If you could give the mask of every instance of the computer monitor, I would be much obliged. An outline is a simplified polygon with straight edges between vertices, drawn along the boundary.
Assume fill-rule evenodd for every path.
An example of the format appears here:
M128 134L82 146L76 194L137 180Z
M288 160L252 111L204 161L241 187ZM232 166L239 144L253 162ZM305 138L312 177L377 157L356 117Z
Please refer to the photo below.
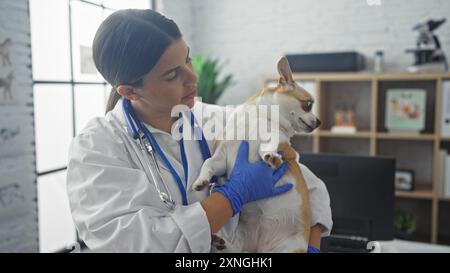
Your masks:
M332 234L364 237L370 241L377 240L392 240L394 236L394 196L395 158L325 154L308 154L300 153L300 162L305 165L326 184L330 196L333 224Z

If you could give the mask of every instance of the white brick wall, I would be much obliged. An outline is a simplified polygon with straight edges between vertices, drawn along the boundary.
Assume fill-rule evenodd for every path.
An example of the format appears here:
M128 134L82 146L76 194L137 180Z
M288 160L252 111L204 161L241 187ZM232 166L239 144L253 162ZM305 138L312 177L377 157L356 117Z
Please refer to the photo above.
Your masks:
M156 2L157 10L168 17L172 19L176 22L182 33L185 40L189 45L192 49L195 45L195 43L192 34L196 31L192 31L194 27L192 18L194 13L194 8L193 1L189 0L157 0Z
M163 12L177 22L182 30L186 39L190 43L194 53L201 53L230 60L225 72L233 72L238 83L227 91L218 103L225 104L240 103L247 97L261 88L261 76L276 73L275 63L280 56L289 53L355 50L366 55L370 60L377 49L384 50L387 69L391 71L404 71L412 61L412 56L404 53L405 49L415 46L416 34L411 29L418 22L433 18L448 17L448 21L437 31L446 54L450 56L450 0L380 0L381 6L369 6L367 2L374 2L378 0L259 0L224 0L220 1L206 0L163 0Z

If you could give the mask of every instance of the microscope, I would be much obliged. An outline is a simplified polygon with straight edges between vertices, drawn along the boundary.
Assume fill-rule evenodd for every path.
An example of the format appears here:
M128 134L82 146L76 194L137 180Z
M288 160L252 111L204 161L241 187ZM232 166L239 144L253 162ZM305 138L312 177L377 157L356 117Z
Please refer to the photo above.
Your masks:
M408 68L408 72L436 71L448 71L448 65L447 60L445 54L441 48L440 42L437 36L433 32L447 20L445 18L440 20L429 20L426 22L417 24L413 29L414 31L418 31L418 36L416 45L416 49L407 49L406 52L414 54L414 64Z

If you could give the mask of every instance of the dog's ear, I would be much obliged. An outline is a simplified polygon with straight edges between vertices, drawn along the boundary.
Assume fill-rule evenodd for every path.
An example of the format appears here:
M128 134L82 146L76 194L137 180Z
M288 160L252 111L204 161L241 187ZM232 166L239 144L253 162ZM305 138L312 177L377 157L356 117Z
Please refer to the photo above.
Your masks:
M292 72L288 61L286 57L282 57L278 62L278 66L277 64L279 75L280 73L280 78L279 83L282 84L294 84L294 81L292 76Z

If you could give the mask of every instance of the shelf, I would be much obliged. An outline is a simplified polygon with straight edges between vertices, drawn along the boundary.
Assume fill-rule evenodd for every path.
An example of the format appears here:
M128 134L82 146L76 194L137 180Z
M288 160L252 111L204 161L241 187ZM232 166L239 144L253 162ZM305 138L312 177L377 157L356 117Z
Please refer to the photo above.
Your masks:
M354 133L334 133L330 131L325 130L323 131L318 131L317 134L321 137L325 137L344 138L370 138L371 134L371 132L369 131L361 131Z
M411 140L432 141L436 138L434 134L425 134L403 133L376 133L376 137L379 139L388 139ZM348 138L370 138L372 134L370 131L359 131L353 134L349 133L334 133L330 131L326 130L322 130L316 133L321 137L325 137Z
M449 72L436 72L434 73L381 73L373 77L376 78L374 79L385 81L396 81L427 80L435 80L438 78L446 78L450 76Z
M315 131L311 133L299 133L294 136L308 137L312 137L316 135L317 135L317 131Z
M429 134L409 133L377 133L376 136L379 139L390 139L409 140L410 140L431 141L435 139L435 134Z
M416 190L412 191L396 191L395 194L396 197L406 198L419 199L428 199L432 200L435 195L431 188L431 183L430 185L426 184L417 184L416 186Z
M412 80L435 80L439 78L444 79L450 78L450 73L446 72L424 73L404 73L400 72L392 73L381 73L359 72L360 73L348 72L336 73L330 72L332 73L293 73L294 80L304 80L337 81L369 81L373 80L390 81L394 81L401 80L399 81ZM270 76L268 77L264 77L268 80L278 80L278 76Z

